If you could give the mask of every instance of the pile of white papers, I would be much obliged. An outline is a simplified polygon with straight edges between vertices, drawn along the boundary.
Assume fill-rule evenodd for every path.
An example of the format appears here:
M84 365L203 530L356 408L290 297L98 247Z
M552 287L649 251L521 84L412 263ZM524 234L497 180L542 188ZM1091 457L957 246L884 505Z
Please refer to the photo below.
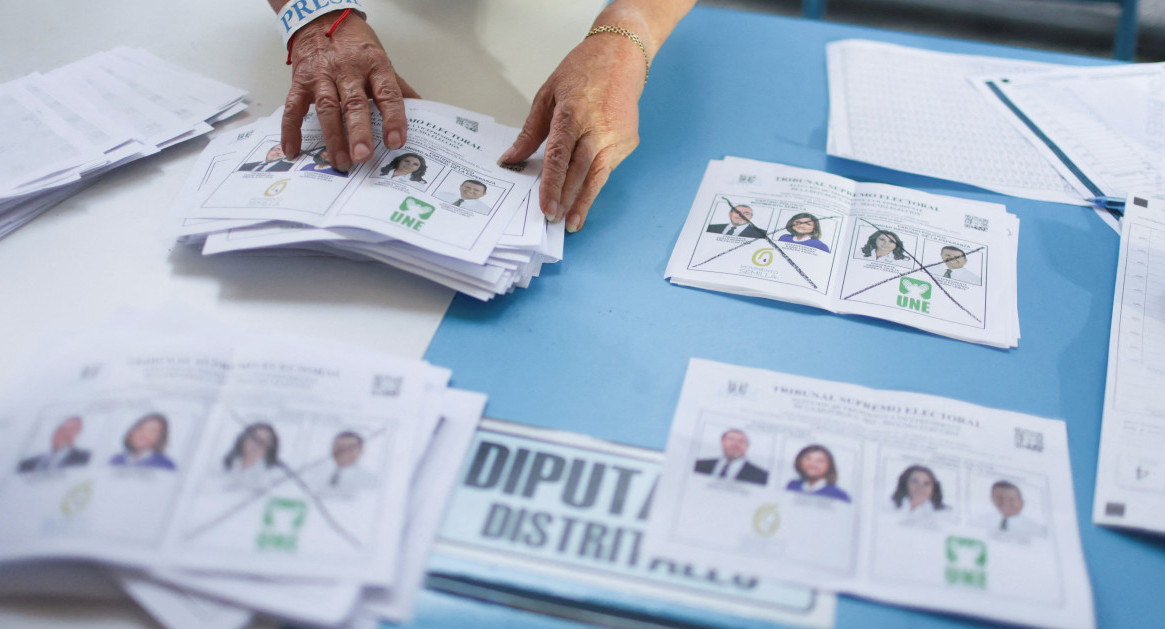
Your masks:
M90 56L45 74L34 74L0 85L0 118L6 125L0 136L0 238L8 234L111 169L212 130L210 125L245 110L245 92L163 61L145 50L123 47Z
M111 322L44 356L0 403L0 513L0 564L5 572L21 571L34 575L65 561L88 561L102 566L163 625L174 627L241 627L255 612L294 622L332 626L364 620L407 620L453 479L484 408L484 396L446 388L450 372L427 364L325 343L238 333L178 316L123 312Z
M1078 530L1065 423L1059 421L988 408L929 395L887 391L693 359L689 365L666 450L666 459L650 516L644 550L720 574L754 574L898 604L1040 626L1086 628L1095 627L1092 596Z
M562 260L563 224L549 225L539 209L537 191L542 157L504 168L495 162L516 137L517 130L496 123L487 116L430 101L408 99L406 104L409 126L406 146L389 151L378 138L372 159L344 174L331 167L314 111L304 121L302 154L289 160L280 149L280 111L238 132L218 137L205 149L176 205L180 239L200 245L205 255L236 251L327 254L382 263L405 270L482 300L529 285L544 263ZM373 113L373 136L380 138L380 115Z
M1121 243L1113 305L1106 386L1093 515L1094 523L1165 533L1165 454L1161 436L1165 434L1165 390L1161 385L1165 380L1165 202L1134 192L1129 195L1121 225Z
M956 339L1005 348L1015 347L1019 337L1016 268L1019 221L1004 206L930 194L885 184L861 183L823 172L746 159L729 157L710 162L666 270L666 277L677 284L810 305L839 313L859 314L892 321Z

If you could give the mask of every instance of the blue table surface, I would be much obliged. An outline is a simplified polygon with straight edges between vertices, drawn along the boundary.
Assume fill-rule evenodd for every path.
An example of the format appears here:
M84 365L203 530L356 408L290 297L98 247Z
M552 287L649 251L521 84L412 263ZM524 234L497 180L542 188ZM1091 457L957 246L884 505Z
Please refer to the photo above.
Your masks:
M530 288L485 304L463 296L456 297L425 358L453 370L454 386L488 393L490 416L662 450L690 356L881 388L922 392L1067 421L1079 523L1101 627L1153 626L1165 618L1165 596L1158 595L1154 575L1165 575L1165 544L1162 539L1100 528L1090 523L1119 238L1090 209L1006 197L971 187L826 156L828 105L825 44L843 38L866 38L936 50L1092 65L1104 60L719 9L697 8L681 23L657 57L641 103L640 147L617 169L595 203L583 232L567 237L565 262L545 267ZM879 320L833 314L813 308L670 285L662 275L708 161L729 155L753 158L1005 205L1021 219L1018 298L1022 336L1017 349L1005 351L948 339ZM426 591L412 627L471 625L481 627L559 627L572 623ZM841 597L838 627L969 626L979 622Z

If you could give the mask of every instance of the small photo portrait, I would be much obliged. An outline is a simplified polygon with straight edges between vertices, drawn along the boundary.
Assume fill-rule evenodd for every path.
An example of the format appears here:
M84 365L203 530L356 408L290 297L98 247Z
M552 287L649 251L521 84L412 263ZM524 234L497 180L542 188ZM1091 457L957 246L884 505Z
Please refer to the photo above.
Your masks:
M1044 537L1047 532L1044 519L1045 513L1042 503L1042 493L1033 487L1025 486L1019 482L1009 479L1000 478L991 482L987 492L990 506L979 501L978 508L980 515L977 521L990 532L1003 537ZM976 499L983 500L976 495Z
M326 174L339 177L346 177L347 174L337 170L332 166L329 153L325 147L321 146L313 149L307 152L310 161L299 170L306 172L314 172Z
M152 468L156 469L175 470L176 466L166 453L169 440L170 424L166 416L159 412L150 412L138 419L126 432L122 443L123 451L110 459L109 465L117 467Z
M718 456L696 459L693 472L729 482L746 483L763 486L768 483L769 474L768 470L748 460L750 441L748 436L742 429L730 428L721 433L719 441L720 445Z
M927 268L935 278L943 278L955 280L977 286L982 284L981 271L983 259L982 251L970 250L974 253L968 253L968 248L947 244L939 247L938 260L930 259Z
M788 482L785 488L788 491L811 495L850 503L851 499L848 493L838 486L839 470L833 454L827 447L819 444L810 444L800 449L792 461L796 477Z
M18 473L40 472L87 465L91 454L89 450L78 446L77 442L84 428L84 421L80 415L70 415L57 424L50 435L48 449L39 454L25 458L19 461L17 468Z
M252 161L245 162L236 170L240 172L285 172L291 170L294 160L287 160L280 144L276 143L261 145L259 150L252 157Z
M895 511L909 519L926 519L936 514L950 512L951 506L944 500L943 484L934 470L930 467L918 464L912 464L903 469L897 477L897 481L893 492L889 497Z
M705 231L709 233L755 239L765 237L766 233L763 227L768 225L768 212L756 217L753 207L745 204L731 205L726 201L718 199L708 226Z
M438 199L453 206L460 207L481 214L488 214L492 207L490 188L485 182L477 179L460 177L455 173L447 177L435 195Z
M861 226L858 233L859 237L855 239L855 247L854 258L867 261L886 263L909 268L915 265L909 253L913 251L914 238L910 236L909 240L905 240L893 231L884 229L873 229Z
M307 482L308 486L322 495L335 494L344 494L348 495L361 491L375 489L377 485L377 476L366 468L365 454L365 439L358 431L346 430L336 433L331 441L326 463L318 466Z
M789 217L783 225L784 233L777 238L778 242L794 243L820 250L825 253L831 253L830 248L822 239L822 229L821 222L817 216L808 212L799 212Z
M274 479L283 476L286 468L280 458L280 443L278 434L272 424L265 422L254 422L249 424L238 433L229 449L222 458L222 471L226 478L227 485L232 488L255 489L264 487Z
M405 184L418 189L425 189L429 182L428 174L429 168L428 160L421 154L413 150L392 151L386 156L382 166L376 172L372 177L382 177Z

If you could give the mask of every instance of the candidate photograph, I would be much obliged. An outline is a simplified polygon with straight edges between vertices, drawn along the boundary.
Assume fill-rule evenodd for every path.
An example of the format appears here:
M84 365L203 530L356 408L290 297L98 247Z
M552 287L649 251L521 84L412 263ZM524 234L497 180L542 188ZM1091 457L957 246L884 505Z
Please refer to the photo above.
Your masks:
M418 189L424 189L430 182L425 178L428 171L428 164L424 156L415 152L405 152L396 155L389 160L384 166L380 168L376 176L390 179Z
M361 464L365 445L364 438L356 431L341 431L333 437L327 462L323 465L318 465L308 481L308 485L322 495L336 494L348 495L364 490L374 489L377 485L377 477Z
M1008 480L1002 479L994 482L990 489L990 502L995 511L981 520L989 530L1002 536L1045 536L1046 528L1025 511L1026 504L1023 492L1018 485Z
M285 467L279 457L280 440L277 432L271 424L264 422L254 422L246 426L235 438L232 445L222 458L222 470L229 488L260 489L274 479L282 476Z
M894 509L908 519L922 519L951 509L944 501L942 485L933 470L926 466L915 464L907 467L899 474L894 492L890 497Z
M858 248L854 257L861 260L891 264L906 267L913 266L913 261L907 252L902 239L898 234L889 230L879 229L872 232Z
M84 466L90 461L90 451L77 446L76 442L83 429L83 422L80 416L70 416L56 426L50 437L49 449L43 453L22 459L18 464L18 473L24 473Z
M800 449L794 460L794 469L798 478L789 481L785 490L851 503L850 495L837 485L839 474L833 454L824 445L812 444Z
M451 205L464 208L482 214L488 214L492 206L480 200L489 192L488 186L483 182L472 179L466 179L460 183L456 191L446 190L438 191L435 195L438 199Z
M752 223L754 212L750 206L741 204L742 205L731 206L727 213L727 222L710 224L705 230L710 233L756 239L765 237L765 231Z
M791 217L785 224L786 233L777 238L778 242L788 242L798 244L817 249L825 253L830 253L830 248L821 239L822 233L819 219L811 213L801 212Z
M721 456L696 460L694 467L695 473L729 481L753 484L762 486L767 484L769 474L767 470L748 461L747 455L750 444L748 436L741 430L733 428L723 432L720 439Z
M346 177L347 174L336 169L331 162L329 154L326 148L319 147L308 152L311 158L310 162L301 168L300 171L305 172L315 172L340 177Z
M935 264L927 267L936 278L942 278L951 279L975 285L981 285L981 276L975 272L979 266L978 261L970 262L967 252L962 248L951 245L941 247L940 254L942 264Z
M123 451L110 459L109 464L113 466L175 470L176 466L165 452L169 441L169 420L161 413L151 412L138 419L126 433L122 443Z
M240 172L246 171L249 172L285 172L291 170L294 161L287 160L282 148L279 144L275 144L267 150L262 160L244 163L236 170Z

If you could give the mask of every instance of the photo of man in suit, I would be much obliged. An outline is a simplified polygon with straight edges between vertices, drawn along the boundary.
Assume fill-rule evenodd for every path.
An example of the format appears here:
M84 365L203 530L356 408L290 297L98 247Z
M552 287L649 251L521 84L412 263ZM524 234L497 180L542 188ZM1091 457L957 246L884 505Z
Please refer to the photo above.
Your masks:
M51 436L51 449L47 453L23 459L19 462L18 469L19 474L36 471L44 471L86 465L90 458L90 452L76 447L75 442L83 427L82 419L78 416L71 416L58 425Z
M487 185L480 181L469 179L459 185L459 195L451 192L440 192L436 193L437 198L450 204L484 214L489 212L490 206L480 200L488 191Z
M999 517L992 519L989 524L990 528L1003 534L1020 535L1031 535L1042 536L1045 532L1044 527L1035 521L1022 514L1025 504L1020 488L1013 483L1005 480L998 480L991 486L991 500L997 511Z
M322 493L350 494L359 490L374 489L377 483L376 476L359 465L359 461L363 454L365 440L354 431L342 431L334 437L331 450L332 462L324 467L311 483Z
M729 212L729 222L720 224L710 224L706 231L712 233L737 236L747 238L761 238L765 237L765 232L750 223L753 216L753 211L748 205L738 205L732 207Z
M945 266L934 266L936 277L948 278L978 285L980 281L980 277L965 267L967 263L967 254L960 248L953 246L945 246L941 248L940 254Z
M285 172L291 169L293 162L285 160L285 155L280 145L277 144L268 150L263 161L259 161L244 163L237 171L260 172Z
M747 461L746 456L749 445L749 440L746 434L738 429L728 429L721 436L722 457L702 459L696 461L694 469L696 473L708 475L718 478L761 485L767 484L768 476L768 471Z

